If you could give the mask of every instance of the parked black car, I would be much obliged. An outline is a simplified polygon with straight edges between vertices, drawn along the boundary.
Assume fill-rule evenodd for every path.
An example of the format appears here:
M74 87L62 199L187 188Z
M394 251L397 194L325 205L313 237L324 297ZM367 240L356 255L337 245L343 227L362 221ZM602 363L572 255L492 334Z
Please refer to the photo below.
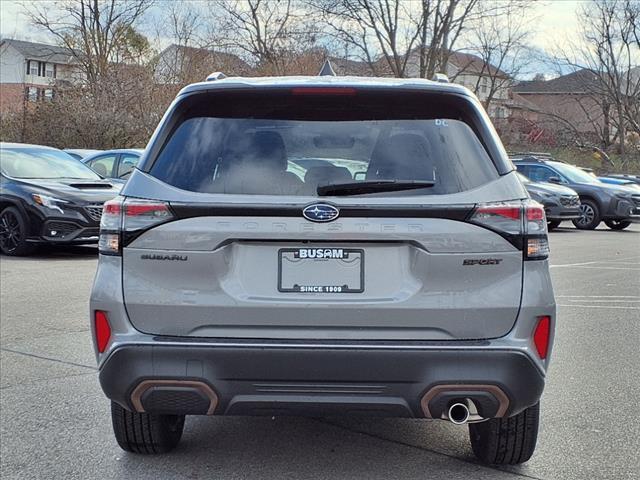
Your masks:
M578 219L581 215L580 206L580 200L578 194L573 190L564 186L541 182L533 182L524 175L519 173L518 175L532 199L540 203L544 206L549 230L557 228L562 221Z
M103 203L118 195L122 184L103 179L89 168L62 151L53 148L35 145L0 143L0 251L6 255L27 255L38 243L67 244L78 244L97 243Z
M101 176L106 178L121 179L126 178L137 165L144 150L138 149L115 149L113 150L101 151L83 158L82 161L84 163Z
M629 188L622 186L603 183L593 176L578 167L563 162L555 161L551 156L512 156L512 160L518 171L534 182L545 182L559 184L569 187L577 192L580 198L581 217L572 221L578 229L595 229L603 220L610 229L621 230L628 227L632 222L640 220L640 194Z

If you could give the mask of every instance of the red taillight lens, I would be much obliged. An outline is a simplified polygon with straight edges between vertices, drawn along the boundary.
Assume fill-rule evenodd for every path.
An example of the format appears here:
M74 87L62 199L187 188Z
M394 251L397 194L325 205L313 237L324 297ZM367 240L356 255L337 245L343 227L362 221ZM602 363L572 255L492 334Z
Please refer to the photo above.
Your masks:
M101 220L99 246L100 253L108 255L120 255L123 241L127 240L123 237L122 232L140 232L150 227L169 220L173 217L168 205L162 202L137 199L125 199L118 197L105 203Z
M547 258L549 253L546 218L543 205L531 200L521 202L491 203L478 205L469 221L490 229L500 234L520 250L524 250L524 260L538 260Z
M542 316L538 318L538 322L534 331L533 336L534 343L537 351L541 359L546 359L548 351L550 334L551 324L551 320L549 316Z
M100 232L98 248L101 254L110 255L120 255L120 234L122 222L122 212L123 198L117 197L104 204L100 225Z
M94 319L95 323L95 336L97 348L100 353L104 352L109 342L111 335L111 329L106 312L96 310Z
M356 89L347 87L298 87L292 89L291 92L294 95L330 95L347 96L351 96L356 95Z
M124 212L123 227L125 231L136 231L148 228L159 223L162 223L172 218L168 205L162 202L133 199L127 199L124 204Z
M513 235L518 235L522 233L522 218L523 204L516 203L481 204L476 209L470 220L472 222L489 228L495 230Z

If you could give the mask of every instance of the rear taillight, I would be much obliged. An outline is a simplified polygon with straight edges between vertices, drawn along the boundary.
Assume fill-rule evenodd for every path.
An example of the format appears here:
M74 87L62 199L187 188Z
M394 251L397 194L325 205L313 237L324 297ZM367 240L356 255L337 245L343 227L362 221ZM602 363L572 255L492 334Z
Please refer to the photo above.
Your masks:
M492 203L478 205L469 221L490 229L500 234L518 248L524 251L525 260L536 260L548 258L549 250L547 232L547 225L544 207L535 201L528 200L523 202Z
M111 337L111 330L107 315L105 311L96 310L94 314L95 338L97 348L99 353L103 353L107 346Z
M550 335L551 331L551 320L549 316L542 316L538 318L538 322L534 331L533 336L533 340L538 354L541 359L546 359L548 352Z
M100 253L110 255L120 255L123 243L132 237L153 226L170 220L173 216L167 204L162 202L137 199L125 199L118 197L105 203L101 220L99 247Z

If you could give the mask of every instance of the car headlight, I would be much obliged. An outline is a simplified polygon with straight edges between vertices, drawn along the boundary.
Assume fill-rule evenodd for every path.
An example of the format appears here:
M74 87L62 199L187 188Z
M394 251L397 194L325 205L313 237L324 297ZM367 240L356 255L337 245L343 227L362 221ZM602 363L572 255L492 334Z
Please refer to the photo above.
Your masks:
M59 211L60 213L64 213L62 206L70 202L52 197L46 195L38 194L32 194L33 200L38 204L51 209Z
M545 192L539 192L539 195L543 198L549 199L557 197L554 194Z

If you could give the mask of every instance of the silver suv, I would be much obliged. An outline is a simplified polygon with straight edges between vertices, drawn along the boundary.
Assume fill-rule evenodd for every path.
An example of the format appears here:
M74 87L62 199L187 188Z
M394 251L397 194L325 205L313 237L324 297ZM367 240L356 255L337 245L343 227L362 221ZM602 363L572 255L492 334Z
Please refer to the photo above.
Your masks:
M537 436L540 401L553 338L556 306L549 274L546 221L543 206L530 200L481 105L471 93L460 86L424 80L290 77L286 78L227 78L184 87L168 110L119 198L105 204L101 227L99 264L91 297L90 310L101 386L111 402L114 433L121 448L136 453L161 453L175 448L182 434L185 415L368 415L441 419L468 425L472 449L482 461L494 464L524 463L533 453Z

